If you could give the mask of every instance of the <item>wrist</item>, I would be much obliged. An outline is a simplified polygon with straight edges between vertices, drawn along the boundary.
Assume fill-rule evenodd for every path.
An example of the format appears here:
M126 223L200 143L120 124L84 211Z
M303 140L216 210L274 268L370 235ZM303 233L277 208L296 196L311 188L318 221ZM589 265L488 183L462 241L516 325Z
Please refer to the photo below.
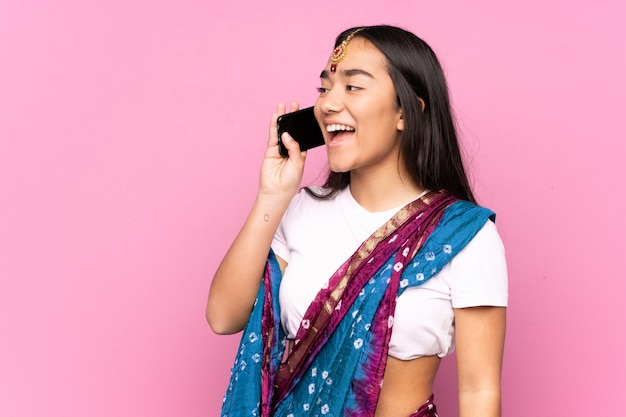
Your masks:
M286 208L289 204L292 198L297 194L297 189L296 192L280 192L276 193L259 191L257 194L255 203L262 205L266 207Z
M263 219L265 223L275 223L279 222L286 210L293 196L289 194L269 194L259 193L256 198L254 205L254 211Z

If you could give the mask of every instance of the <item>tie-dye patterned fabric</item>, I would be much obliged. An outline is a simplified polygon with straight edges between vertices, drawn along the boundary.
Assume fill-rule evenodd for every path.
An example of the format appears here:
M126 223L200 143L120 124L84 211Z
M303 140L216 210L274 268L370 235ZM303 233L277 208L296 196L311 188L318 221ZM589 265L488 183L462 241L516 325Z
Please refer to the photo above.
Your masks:
M408 287L421 285L443 268L475 235L494 213L464 201L456 201L444 193L432 193L408 205L368 239L359 249L330 279L305 314L292 349L286 361L282 362L287 341L279 321L280 315L278 299L281 271L272 252L269 257L263 281L250 319L243 333L222 410L222 417L262 416L267 417L339 416L364 417L374 415L385 366L396 298Z

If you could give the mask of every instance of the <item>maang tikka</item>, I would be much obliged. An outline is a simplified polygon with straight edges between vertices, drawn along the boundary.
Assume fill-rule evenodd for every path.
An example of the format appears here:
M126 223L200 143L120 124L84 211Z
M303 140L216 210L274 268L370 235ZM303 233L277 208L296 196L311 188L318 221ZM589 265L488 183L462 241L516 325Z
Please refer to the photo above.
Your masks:
M336 72L337 64L343 60L346 57L348 44L356 34L365 28L358 28L349 34L333 51L330 58L331 62L330 70L332 74Z

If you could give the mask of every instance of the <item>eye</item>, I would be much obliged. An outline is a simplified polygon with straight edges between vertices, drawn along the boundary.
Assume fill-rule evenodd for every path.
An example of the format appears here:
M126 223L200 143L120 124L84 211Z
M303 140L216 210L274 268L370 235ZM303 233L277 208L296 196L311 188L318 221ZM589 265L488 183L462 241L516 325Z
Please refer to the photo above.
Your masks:
M347 85L346 89L349 91L357 91L362 89L363 88L351 85Z
M319 87L316 89L319 94L323 94L328 92L330 89L323 87Z

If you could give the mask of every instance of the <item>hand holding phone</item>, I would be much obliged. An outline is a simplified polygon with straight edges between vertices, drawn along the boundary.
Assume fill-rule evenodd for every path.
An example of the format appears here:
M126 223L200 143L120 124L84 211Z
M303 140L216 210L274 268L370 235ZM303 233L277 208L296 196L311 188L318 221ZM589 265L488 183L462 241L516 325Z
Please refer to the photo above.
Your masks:
M279 153L284 157L288 156L287 150L281 140L282 133L287 132L293 139L299 143L301 152L325 144L322 132L316 119L314 114L313 107L309 107L303 109L281 115L277 120Z

